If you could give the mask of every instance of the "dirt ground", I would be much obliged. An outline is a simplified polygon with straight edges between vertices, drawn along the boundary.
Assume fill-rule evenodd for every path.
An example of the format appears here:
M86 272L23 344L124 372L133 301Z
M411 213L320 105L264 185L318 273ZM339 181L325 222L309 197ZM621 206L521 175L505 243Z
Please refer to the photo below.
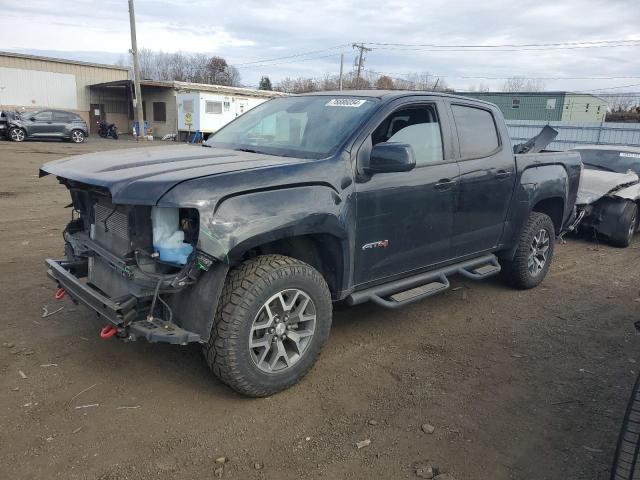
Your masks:
M90 139L83 146L57 142L0 143L0 263L1 267L0 350L0 479L119 479L212 478L248 479L343 478L416 478L416 465L433 464L456 479L607 479L621 419L640 361L633 325L640 310L640 235L629 249L617 249L574 237L557 247L553 269L541 288L523 292L511 290L496 280L477 283L456 277L448 293L394 312L370 305L336 311L331 336L317 365L298 386L267 399L246 399L232 392L209 372L197 346L182 347L100 340L98 333L102 323L81 306L54 300L54 287L46 277L43 258L62 256L61 231L70 216L67 191L51 177L38 179L38 167L45 162L85 152L136 147L134 142ZM64 310L43 319L43 305L52 311L64 305ZM432 435L422 432L423 423L436 427ZM355 443L368 439L372 443L358 450Z

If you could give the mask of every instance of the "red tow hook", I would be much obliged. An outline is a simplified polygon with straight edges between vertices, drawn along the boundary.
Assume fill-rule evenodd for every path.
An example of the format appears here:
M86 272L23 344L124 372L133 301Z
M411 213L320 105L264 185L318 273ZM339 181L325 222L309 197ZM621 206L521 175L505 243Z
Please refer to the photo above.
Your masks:
M107 340L114 336L117 332L117 330L115 326L111 325L107 325L102 328L100 332L100 338L104 340Z
M57 300L61 300L66 294L66 290L63 288L58 288L55 294L55 299Z

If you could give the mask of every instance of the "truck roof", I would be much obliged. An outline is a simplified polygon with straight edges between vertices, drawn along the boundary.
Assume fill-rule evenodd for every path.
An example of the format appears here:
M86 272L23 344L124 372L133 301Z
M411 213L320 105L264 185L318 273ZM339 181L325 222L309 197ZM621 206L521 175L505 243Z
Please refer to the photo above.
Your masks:
M404 90L344 90L340 91L327 91L311 92L298 95L301 96L350 96L376 98L380 99L386 102L391 101L398 98L412 96L439 97L458 99L467 102L480 103L488 105L494 105L493 103L469 97L439 92Z

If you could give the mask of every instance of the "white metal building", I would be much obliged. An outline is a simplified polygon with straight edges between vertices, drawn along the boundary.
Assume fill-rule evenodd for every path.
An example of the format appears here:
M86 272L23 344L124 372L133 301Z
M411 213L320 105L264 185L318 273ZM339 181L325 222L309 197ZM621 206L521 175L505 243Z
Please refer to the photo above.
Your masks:
M144 117L154 137L161 137L167 134L178 133L184 140L189 132L199 131L205 136L214 132L241 114L271 98L287 95L279 92L224 86L175 81L142 80L141 89ZM99 83L91 86L92 94L101 109L107 111L107 119L117 124L119 131L127 131L133 118L132 104L133 86L130 80ZM129 106L129 120L110 116L108 112L121 110Z
M123 67L70 60L6 52L0 52L0 109L21 109L34 110L42 108L54 108L72 111L81 115L91 126L93 101L89 85L96 83L128 79L128 69Z

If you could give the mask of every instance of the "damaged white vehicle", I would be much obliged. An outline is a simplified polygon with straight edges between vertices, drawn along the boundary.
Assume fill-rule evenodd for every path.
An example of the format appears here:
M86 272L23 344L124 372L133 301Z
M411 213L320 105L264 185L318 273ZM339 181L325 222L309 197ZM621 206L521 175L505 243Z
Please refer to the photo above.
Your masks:
M628 247L639 227L640 183L640 148L596 145L574 149L580 153L584 167L577 200L578 215L576 224L585 229L589 229L606 238L610 244L620 247Z

